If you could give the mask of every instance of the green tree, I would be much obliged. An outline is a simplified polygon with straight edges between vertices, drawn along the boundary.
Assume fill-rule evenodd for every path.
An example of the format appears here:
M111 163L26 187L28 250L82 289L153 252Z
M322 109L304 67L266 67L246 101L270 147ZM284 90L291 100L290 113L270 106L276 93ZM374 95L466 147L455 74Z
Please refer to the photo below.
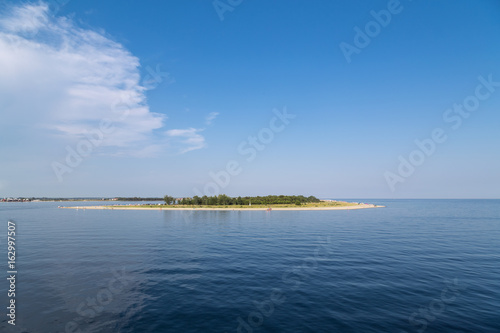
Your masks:
M210 196L207 201L207 205L209 205L213 206L218 204L217 197L218 196Z
M224 194L220 194L217 198L217 204L220 205L226 205L230 204L231 200L231 198Z
M174 203L175 202L175 198L171 197L173 196L166 195L165 194L164 199L166 205L170 205Z
M201 198L198 196L194 196L193 199L193 204L196 205L201 205L202 203L202 198Z

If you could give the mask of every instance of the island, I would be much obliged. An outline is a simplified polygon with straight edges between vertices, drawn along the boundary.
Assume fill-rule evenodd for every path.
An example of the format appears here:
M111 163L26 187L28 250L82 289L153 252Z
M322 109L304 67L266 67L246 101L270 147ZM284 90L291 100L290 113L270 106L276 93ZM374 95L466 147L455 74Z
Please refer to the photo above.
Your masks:
M385 206L356 202L350 202L334 200L321 200L313 196L306 197L302 195L295 195L291 196L283 195L273 195L249 197L230 197L224 194L214 196L197 196L191 197L177 198L167 195L163 199L164 203L154 203L119 205L84 206L60 207L58 208L85 209L114 209L137 210L263 210L267 211L276 210L343 210L373 208L379 208Z

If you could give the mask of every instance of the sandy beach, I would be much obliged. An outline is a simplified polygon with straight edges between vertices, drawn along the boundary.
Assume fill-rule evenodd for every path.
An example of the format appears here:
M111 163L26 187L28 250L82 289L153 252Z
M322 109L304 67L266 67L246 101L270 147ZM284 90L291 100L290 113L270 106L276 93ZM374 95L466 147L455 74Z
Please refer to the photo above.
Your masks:
M266 211L270 209L262 207L254 208L223 208L225 207L209 208L204 207L202 208L180 207L152 207L122 206L119 205L115 206L84 206L62 207L58 208L75 209L94 209L101 210L105 209L118 210L188 210L211 211L236 211L234 210L243 211ZM299 211L322 210L351 210L356 209L379 208L386 207L384 206L369 204L360 204L358 205L349 206L329 207L283 207L271 208L272 211Z

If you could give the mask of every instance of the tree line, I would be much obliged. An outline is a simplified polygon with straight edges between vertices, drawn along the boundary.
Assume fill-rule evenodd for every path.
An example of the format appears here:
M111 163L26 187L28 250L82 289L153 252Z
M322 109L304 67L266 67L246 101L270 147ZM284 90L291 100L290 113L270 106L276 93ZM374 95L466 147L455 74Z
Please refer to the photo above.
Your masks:
M183 198L177 199L171 196L167 195L163 198L167 205L177 204L182 205L207 205L212 206L225 205L263 205L286 204L294 204L299 205L307 203L316 203L321 201L313 196L306 197L302 195L297 196L275 195L248 197L250 196L242 197L241 196L235 197L230 197L224 194L221 194L216 196L195 196L191 198Z
M161 201L162 199L163 198L149 197L144 198L140 197L117 197L116 200L119 201Z

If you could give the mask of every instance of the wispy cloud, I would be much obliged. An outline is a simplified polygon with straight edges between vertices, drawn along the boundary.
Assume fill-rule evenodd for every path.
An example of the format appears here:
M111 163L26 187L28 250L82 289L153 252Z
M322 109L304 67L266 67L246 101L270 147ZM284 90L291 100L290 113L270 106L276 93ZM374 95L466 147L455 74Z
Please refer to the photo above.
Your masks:
M48 5L43 3L36 5L28 5L10 8L6 15L0 18L0 26L7 31L14 32L24 32L35 31L43 27L47 22L47 17Z
M198 133L203 131L203 129L187 128L189 129L174 129L166 131L166 135L174 140L177 145L180 145L179 152L182 154L194 150L200 149L206 147L205 138Z
M0 99L3 103L1 112L5 123L14 125L21 121L25 126L43 128L49 133L55 133L62 143L83 138L88 131L99 127L99 123L104 119L112 120L114 131L105 137L101 146L106 148L111 154L126 154L142 156L150 152L158 152L161 147L166 147L164 135L156 133L165 127L166 115L152 112L147 104L145 94L146 89L140 84L139 60L120 44L112 40L104 33L80 28L68 17L55 17L49 13L49 5L42 3L20 5L0 14ZM201 139L196 137L190 138L195 141Z
M219 114L218 112L213 112L209 113L207 117L206 116L205 121L206 125L211 125L213 121Z

